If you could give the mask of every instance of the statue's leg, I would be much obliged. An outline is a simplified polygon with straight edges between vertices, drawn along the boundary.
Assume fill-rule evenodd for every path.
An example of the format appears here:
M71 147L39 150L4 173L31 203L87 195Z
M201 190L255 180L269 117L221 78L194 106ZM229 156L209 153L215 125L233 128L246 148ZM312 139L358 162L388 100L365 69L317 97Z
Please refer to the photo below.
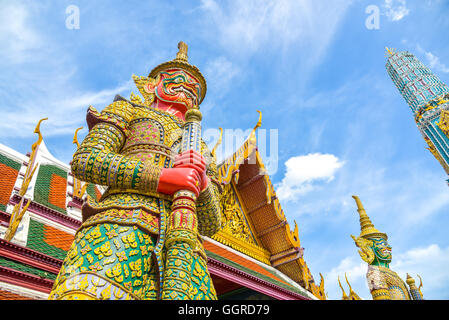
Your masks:
M103 223L82 228L78 231L74 241L64 261L51 293L49 299L109 299L113 300L126 299L130 300L146 298L145 288L151 287L151 282L155 280L150 276L152 267L151 255L156 241L155 237L145 233L135 226L130 226L107 223Z
M210 275L207 269L207 261L204 254L199 254L197 250L195 250L193 256L191 279L191 293L190 295L192 300L217 300L217 295Z
M202 243L197 239L195 249L192 250L191 246L186 243L179 242L175 242L167 253L162 296L162 300L176 300L180 299L193 300L216 300L217 298L213 283L207 268L207 258ZM178 281L170 281L175 279Z

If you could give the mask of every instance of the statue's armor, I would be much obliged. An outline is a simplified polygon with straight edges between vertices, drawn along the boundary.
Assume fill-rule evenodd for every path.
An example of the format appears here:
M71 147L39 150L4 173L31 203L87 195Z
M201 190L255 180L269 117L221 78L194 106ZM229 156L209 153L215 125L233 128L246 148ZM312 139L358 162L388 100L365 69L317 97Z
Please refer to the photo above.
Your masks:
M397 275L397 273L390 269L382 266L368 265L367 279L368 285L374 300L411 300L411 298L406 285L404 281Z
M164 269L164 239L167 217L171 210L172 196L156 192L162 168L169 168L173 166L175 156L179 153L183 121L167 112L150 107L135 104L118 96L115 101L99 113L93 108L89 109L87 119L90 131L72 158L72 172L78 179L108 187L98 201L89 196L82 209L83 223L77 233L52 290L50 299L160 299L161 280ZM212 181L197 199L196 207L199 234L212 236L220 227L220 212L216 164L204 141L201 150L207 164L207 174ZM191 299L216 299L216 294L207 269L207 262L200 236L193 251L193 257L189 257L192 282L189 295Z

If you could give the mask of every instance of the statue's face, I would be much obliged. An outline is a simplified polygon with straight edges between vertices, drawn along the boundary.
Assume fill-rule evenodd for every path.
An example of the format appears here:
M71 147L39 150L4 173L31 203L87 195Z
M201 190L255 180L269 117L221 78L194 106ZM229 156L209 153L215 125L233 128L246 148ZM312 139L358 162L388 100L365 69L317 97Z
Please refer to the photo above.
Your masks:
M198 80L188 73L182 70L176 69L171 70L160 73L160 80L156 87L155 92L157 98L172 105L174 107L184 113L198 104L201 88Z
M380 260L387 263L390 263L392 259L392 254L391 252L392 248L385 239L381 238L370 238L370 239L373 243L373 244L372 248L376 257Z

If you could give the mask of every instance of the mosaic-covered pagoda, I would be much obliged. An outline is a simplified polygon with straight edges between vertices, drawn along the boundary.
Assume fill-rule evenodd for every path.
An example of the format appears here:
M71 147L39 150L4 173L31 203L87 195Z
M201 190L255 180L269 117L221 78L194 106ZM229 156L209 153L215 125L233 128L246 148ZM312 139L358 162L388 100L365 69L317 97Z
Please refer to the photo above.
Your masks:
M386 69L393 82L409 106L419 130L427 144L429 150L444 168L445 172L449 175L449 87L444 83L427 67L414 55L408 51L398 52L387 48L388 57L386 65Z

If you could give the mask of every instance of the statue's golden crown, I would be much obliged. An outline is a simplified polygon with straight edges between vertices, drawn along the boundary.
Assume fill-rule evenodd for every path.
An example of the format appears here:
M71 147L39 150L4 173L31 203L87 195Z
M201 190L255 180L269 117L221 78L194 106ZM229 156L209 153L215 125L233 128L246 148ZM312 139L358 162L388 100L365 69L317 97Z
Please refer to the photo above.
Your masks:
M358 196L353 196L353 197L356 202L360 219L361 232L359 236L360 237L367 239L373 237L379 237L384 239L387 240L388 238L387 234L383 233L376 229L371 221L364 208Z

